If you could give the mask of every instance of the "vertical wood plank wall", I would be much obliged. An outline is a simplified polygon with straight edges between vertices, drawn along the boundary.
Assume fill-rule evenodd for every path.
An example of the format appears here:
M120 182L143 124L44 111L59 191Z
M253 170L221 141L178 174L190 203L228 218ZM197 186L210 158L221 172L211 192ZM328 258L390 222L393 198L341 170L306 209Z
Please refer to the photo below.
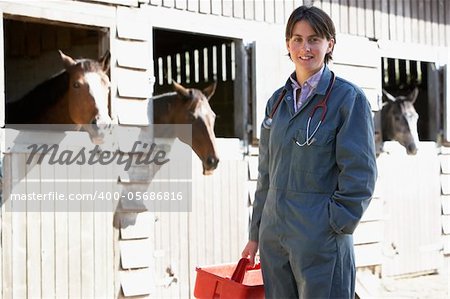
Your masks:
M442 221L443 245L443 249L444 255L449 256L450 254L450 147L442 147L441 152L439 157L441 169L441 199L442 217Z
M186 8L186 0L145 0L140 2L155 6L173 7L199 13L230 17L254 21L261 21L269 23L284 24L293 8L303 4L312 4L325 10L332 18L338 32L378 39L386 39L404 42L410 42L440 46L448 46L450 42L450 2L442 0L315 0L235 0L221 1L217 0L189 1Z
M384 187L381 191L384 202L383 211L384 228L383 249L383 259L382 272L383 276L392 276L407 275L413 273L433 273L441 267L443 257L440 251L442 247L441 224L441 201L440 170L441 166L434 142L420 141L418 153L414 156L406 155L404 148L396 142L388 141L384 145L386 151L377 160L379 168L379 183Z
M147 83L152 65L142 65L137 58L147 54L146 61L152 61L151 42L151 33L144 30L151 29L144 16L137 12L138 3L174 9L184 10L188 13L200 13L267 23L284 24L292 9L299 5L312 3L330 13L339 32L377 39L387 39L439 46L450 46L450 2L445 0L315 0L227 0L95 0L99 2L126 5L118 7L117 36L113 33L117 66L111 72L118 85L118 103L116 108L123 120L133 123L132 115L125 108L134 105L146 107L145 98L151 94L151 88ZM62 297L114 297L117 293L117 278L114 273L118 267L118 233L112 226L111 213L78 214L47 211L43 213L8 213L2 210L1 216L2 228L1 233L2 297L7 298L18 298L34 295ZM233 261L237 258L242 245L238 242L245 234L246 218L245 201L242 209L238 209L240 197L247 199L245 184L248 178L236 176L246 174L246 165L241 161L224 161L214 177L200 178L194 182L193 215L159 215L161 223L155 222L155 247L173 248L167 254L155 248L155 273L168 275L155 277L156 294L184 297L187 289L192 293L196 265ZM5 191L24 192L32 191L47 192L46 187L29 185L30 190L13 190L13 180L23 178L26 173L29 179L38 178L40 173L49 169L25 168L25 155L6 156L3 173L11 175L3 181ZM367 217L357 238L362 250L368 244L379 244L380 236L372 235L370 241L366 237L368 233L381 230L372 226L379 224L379 210L374 210L372 218ZM442 168L442 209L444 216L436 218L447 224L450 217L448 181L448 168ZM361 66L345 63L343 57L336 65L336 71L352 75ZM69 178L75 172L59 167L55 169L55 178ZM445 253L450 253L450 227L445 224L443 228L446 242ZM375 63L361 70L370 73L370 78L376 78L379 66ZM373 94L377 87L375 82L366 82L364 88ZM421 247L425 250L432 250L434 245L428 242ZM143 239L132 235L121 243L126 245L128 240ZM378 256L374 261L368 261L367 265L379 264ZM80 169L77 173L90 173L89 169ZM178 278L178 284L169 284L174 277ZM163 229L159 228L163 223L171 223ZM71 191L79 193L88 192L80 189ZM211 242L220 238L221 242ZM130 19L139 21L134 24ZM172 241L171 236L179 239ZM435 268L436 263L428 267Z
M196 275L195 268L199 266L227 263L236 263L240 257L240 253L247 239L247 224L248 218L246 196L247 163L240 157L227 158L222 154L220 164L212 176L201 176L202 169L201 162L194 153L192 159L192 211L188 213L184 212L177 213L171 212L155 212L154 236L155 256L155 298L188 298L193 294ZM222 146L226 139L219 139L218 144ZM239 147L230 149L233 152L239 152Z
M54 206L37 204L27 211L10 211L10 203L4 203L1 208L3 283L3 287L0 297L5 298L61 298L65 297L86 298L112 298L116 292L114 288L114 229L112 225L112 213L107 211L92 212L80 211L62 211ZM49 176L42 178L43 173L52 175L59 180L79 180L93 174L93 167L73 165L65 167L51 166L47 163L40 165L26 164L28 153L6 153L4 161L4 195L7 199L11 193L24 194L44 194L50 192L69 192L78 194L89 193L100 188L94 184L69 183L65 191L62 183L48 182Z

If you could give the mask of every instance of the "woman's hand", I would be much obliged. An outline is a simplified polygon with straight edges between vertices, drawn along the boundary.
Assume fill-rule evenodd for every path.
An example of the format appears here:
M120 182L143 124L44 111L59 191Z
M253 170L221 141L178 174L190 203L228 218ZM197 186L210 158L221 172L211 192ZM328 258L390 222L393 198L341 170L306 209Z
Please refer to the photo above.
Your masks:
M250 265L253 266L255 262L255 256L258 249L258 242L254 241L248 241L248 242L243 251L242 252L241 256L250 260Z

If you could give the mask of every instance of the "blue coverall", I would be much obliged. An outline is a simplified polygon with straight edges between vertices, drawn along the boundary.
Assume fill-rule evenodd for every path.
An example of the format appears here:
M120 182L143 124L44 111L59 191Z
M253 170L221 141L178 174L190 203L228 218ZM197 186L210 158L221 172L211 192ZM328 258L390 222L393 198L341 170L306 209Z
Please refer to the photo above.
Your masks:
M373 123L370 106L363 92L353 84L337 76L328 101L326 117L315 135L311 145L300 147L294 141L305 142L308 119L311 111L324 97L332 74L326 65L317 87L298 111L294 112L291 82L288 78L285 86L277 90L269 100L266 107L267 118L284 87L287 91L275 114L270 128L261 127L259 154L258 178L249 239L259 242L259 246L266 298L302 298L306 299L321 298L354 298L355 269L352 234L371 200L377 175ZM323 110L318 109L312 118L310 133L314 130Z

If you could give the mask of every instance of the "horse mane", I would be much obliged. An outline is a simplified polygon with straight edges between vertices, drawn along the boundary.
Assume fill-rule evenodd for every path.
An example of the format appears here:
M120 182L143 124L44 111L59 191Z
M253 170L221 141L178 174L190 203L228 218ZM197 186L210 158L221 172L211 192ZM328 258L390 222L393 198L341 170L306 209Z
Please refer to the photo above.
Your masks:
M97 73L103 72L103 69L101 64L97 61L90 59L78 59L77 61L76 59L77 65L77 66L80 65L84 72L99 72Z
M69 81L69 75L66 70L62 70L47 80L39 84L17 101L7 103L7 108L6 119L7 123L28 123L32 122L43 112L57 102L65 93L68 87Z
M15 101L7 102L6 112L6 122L11 124L14 123L32 123L43 113L60 99L66 92L69 86L69 74L67 70L63 69L48 79L36 86L21 98ZM97 72L102 70L99 63L88 59L78 59L76 65L81 67L86 72L92 71Z
M168 92L163 94L154 96L149 99L152 100L153 106L153 120L155 124L165 124L168 122L163 117L169 115L170 107L173 102L177 99L177 93L175 92Z

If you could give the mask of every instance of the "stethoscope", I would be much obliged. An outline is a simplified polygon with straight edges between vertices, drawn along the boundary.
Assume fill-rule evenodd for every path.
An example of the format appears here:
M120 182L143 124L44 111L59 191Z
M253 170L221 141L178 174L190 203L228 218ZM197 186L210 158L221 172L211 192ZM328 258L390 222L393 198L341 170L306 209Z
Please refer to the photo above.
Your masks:
M324 121L326 115L327 109L327 102L329 98L331 91L335 81L335 74L331 71L331 79L326 91L326 94L322 101L317 104L311 111L308 119L306 131L306 139L302 144L294 138L293 139L296 144L301 147L307 145L307 146L311 145L314 141L314 137L321 125ZM283 98L287 91L284 88L268 117L265 118L263 122L263 128L270 129L272 124L272 120L275 113ZM310 135L310 129L311 121L317 109L322 109L320 120Z

